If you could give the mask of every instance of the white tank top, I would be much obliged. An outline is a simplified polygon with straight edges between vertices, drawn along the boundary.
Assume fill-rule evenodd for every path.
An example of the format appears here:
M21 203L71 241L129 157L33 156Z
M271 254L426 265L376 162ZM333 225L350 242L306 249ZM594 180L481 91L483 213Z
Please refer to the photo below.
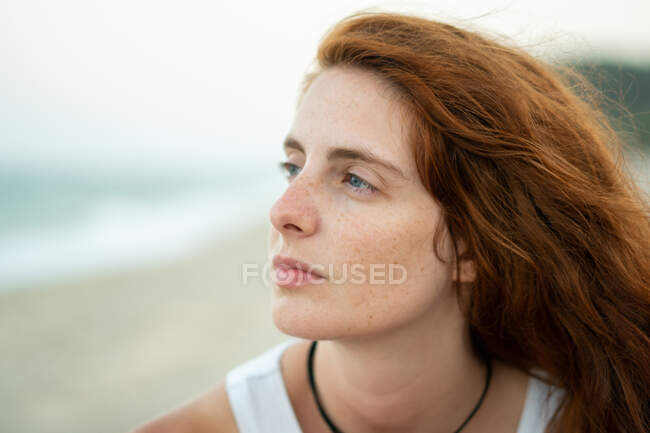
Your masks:
M240 433L303 433L301 429L290 401L280 369L280 358L286 348L302 340L295 337L291 338L271 348L259 355L231 369L226 376L226 392ZM517 433L543 433L548 421L559 403L562 391L547 384L529 375L528 386L524 408L518 426ZM547 391L551 392L550 399L545 401Z

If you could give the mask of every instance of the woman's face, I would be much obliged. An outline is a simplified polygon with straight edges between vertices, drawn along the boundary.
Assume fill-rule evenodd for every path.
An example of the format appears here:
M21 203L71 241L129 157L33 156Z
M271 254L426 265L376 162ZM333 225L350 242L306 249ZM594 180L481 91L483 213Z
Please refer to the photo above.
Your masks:
M444 263L436 258L433 247L434 232L441 219L441 209L419 180L414 161L406 141L408 122L396 100L390 97L379 78L369 72L357 69L335 67L326 70L315 79L302 99L285 145L288 187L270 209L269 260L278 255L287 256L314 266L315 270L325 275L326 280L291 288L278 285L272 270L273 288L272 317L277 328L286 334L311 339L331 339L372 334L401 326L440 309L454 308L456 300L451 284L455 276L452 244L445 230L440 251L448 262ZM352 153L339 151L328 157L337 147L367 153L397 169L351 157Z

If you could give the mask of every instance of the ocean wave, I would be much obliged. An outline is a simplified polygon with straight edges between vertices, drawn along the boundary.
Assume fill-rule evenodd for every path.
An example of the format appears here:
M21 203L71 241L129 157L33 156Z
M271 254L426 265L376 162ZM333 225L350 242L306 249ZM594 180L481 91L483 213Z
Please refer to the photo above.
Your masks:
M208 243L264 221L274 196L278 191L278 184L270 181L246 189L223 191L195 190L179 197L154 202L141 200L131 197L109 197L95 204L84 214L84 218L73 225L46 226L3 236L0 242L0 290L30 286L109 271L129 269L176 259Z

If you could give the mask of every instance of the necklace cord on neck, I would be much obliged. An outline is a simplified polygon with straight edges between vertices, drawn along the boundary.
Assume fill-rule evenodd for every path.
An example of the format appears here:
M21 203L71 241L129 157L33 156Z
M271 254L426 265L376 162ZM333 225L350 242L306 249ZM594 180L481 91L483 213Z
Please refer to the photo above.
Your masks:
M322 407L319 394L316 387L313 370L313 358L318 340L314 340L311 344L307 363L309 380L311 388L313 394L319 411L323 419L334 433L343 433L330 419ZM478 402L465 420L453 433L459 433L476 413L480 407L484 399L490 384L492 373L492 365L490 357L486 354L482 353L483 358L486 364L486 382L482 393Z

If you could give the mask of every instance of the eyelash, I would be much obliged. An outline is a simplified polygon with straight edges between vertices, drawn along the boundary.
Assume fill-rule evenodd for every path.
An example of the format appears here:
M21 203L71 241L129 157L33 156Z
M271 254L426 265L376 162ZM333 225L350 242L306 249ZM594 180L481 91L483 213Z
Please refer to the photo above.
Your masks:
M362 178L354 173L346 172L345 175L345 179L349 179L353 177L358 179L368 187L366 188L361 188L352 186L350 187L356 191L366 190L370 193L358 193L361 194L373 194L379 191L377 188ZM278 164L280 169L283 173L287 171L291 168L299 168L298 166L292 163L282 161ZM287 175L288 178L293 176Z

